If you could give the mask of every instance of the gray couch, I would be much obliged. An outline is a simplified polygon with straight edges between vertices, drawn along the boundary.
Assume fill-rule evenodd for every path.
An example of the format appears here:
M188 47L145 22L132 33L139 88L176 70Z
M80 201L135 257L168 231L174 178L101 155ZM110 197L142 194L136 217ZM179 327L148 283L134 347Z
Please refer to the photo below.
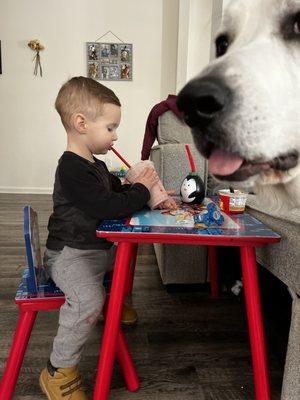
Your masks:
M293 304L289 339L282 391L282 400L300 400L300 267L300 211L298 210L287 216L271 216L265 213L256 206L254 195L249 202L251 206L248 210L251 214L281 235L281 243L257 248L257 261L273 274L286 285L293 299ZM178 120L170 110L159 117L158 145L152 148L151 157L166 188L179 190L181 182L189 170L188 163L185 154L184 143L191 143L192 152L198 167L198 171L204 176L204 161L195 150L189 128ZM197 283L206 281L207 272L206 251L204 247L180 246L160 245L156 244L155 250L162 279L164 283Z
M166 189L175 189L175 195L179 195L180 186L184 178L190 171L190 167L187 159L185 155L185 143L189 143L197 168L199 174L204 180L204 172L205 164L204 160L195 149L189 128L176 117L171 111L167 111L159 118L158 133L158 145L152 148L150 157ZM181 284L204 283L207 279L207 254L206 247L200 246L183 246L177 245L155 244L154 246L161 277L164 284Z
M248 201L252 207L247 210L254 216L282 236L280 243L259 248L256 250L257 260L262 265L286 285L292 297L293 301L289 339L285 367L283 383L281 400L300 400L300 210L294 210L293 217L291 220L291 215L276 217L262 212L256 205L255 201ZM257 209L252 208L257 207Z

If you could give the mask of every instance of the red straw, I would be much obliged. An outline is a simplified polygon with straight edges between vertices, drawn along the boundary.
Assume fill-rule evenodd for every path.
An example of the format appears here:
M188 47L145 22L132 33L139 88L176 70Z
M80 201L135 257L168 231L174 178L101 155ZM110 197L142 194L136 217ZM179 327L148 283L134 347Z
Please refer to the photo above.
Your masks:
M185 147L187 155L191 169L191 172L196 172L196 166L191 152L190 148L188 144L186 144Z
M113 147L111 147L111 150L115 153L117 157L119 157L122 162L129 168L131 168L130 164L125 160L117 150Z

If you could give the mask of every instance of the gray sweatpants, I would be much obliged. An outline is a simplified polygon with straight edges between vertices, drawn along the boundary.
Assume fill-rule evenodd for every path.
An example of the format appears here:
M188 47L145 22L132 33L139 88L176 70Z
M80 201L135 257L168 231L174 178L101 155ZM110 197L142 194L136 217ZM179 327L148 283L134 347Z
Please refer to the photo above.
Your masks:
M103 286L103 279L106 272L113 269L116 247L106 250L80 250L65 246L62 251L55 251L46 249L44 256L44 265L48 273L59 288L64 292L66 300L64 304L60 309L59 320L59 327L53 345L53 350L50 357L51 364L57 368L61 368L72 367L78 364L84 345L93 327L101 313L105 300L105 290Z

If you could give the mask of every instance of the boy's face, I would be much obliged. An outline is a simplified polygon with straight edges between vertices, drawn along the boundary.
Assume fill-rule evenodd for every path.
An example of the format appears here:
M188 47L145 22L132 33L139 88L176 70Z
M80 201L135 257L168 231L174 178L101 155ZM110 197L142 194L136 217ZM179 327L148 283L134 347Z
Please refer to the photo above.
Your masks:
M93 121L87 120L86 128L85 141L87 147L92 154L106 154L118 137L116 131L120 123L121 115L121 108L116 105L107 103L102 106L102 114Z

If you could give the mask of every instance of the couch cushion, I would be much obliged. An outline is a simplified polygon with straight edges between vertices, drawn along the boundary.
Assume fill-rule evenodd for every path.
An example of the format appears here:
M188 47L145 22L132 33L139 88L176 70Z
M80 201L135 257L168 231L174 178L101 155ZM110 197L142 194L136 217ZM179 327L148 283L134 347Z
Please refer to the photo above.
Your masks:
M176 143L193 143L193 138L189 127L182 121L176 117L172 111L167 111L159 117L158 130L158 135L157 139L159 144Z
M277 207L277 205L272 207L272 204L268 204L268 208L266 210L266 205L262 204L261 203L259 195L249 194L247 200L247 205L251 208L274 217L279 218L288 222L294 225L297 225L299 230L300 224L300 207L296 207L288 209L284 208ZM275 199L278 201L278 198Z
M293 305L291 323L288 346L282 389L281 400L300 400L300 356L299 358L300 350L300 299L294 298Z
M181 245L161 244L154 244L154 247L160 272L162 278L163 284L186 284L205 283L207 279L207 250L206 246Z
M184 144L180 143L176 144L167 144L155 146L152 148L150 157L154 164L155 168L159 175L165 188L168 190L175 189L175 195L179 195L181 185L183 180L190 171L190 166L187 158ZM205 179L205 161L192 143L190 147L197 168L197 172L204 181Z
M271 272L295 292L300 296L300 251L299 240L300 236L299 231L299 225L285 220L268 215L256 210L248 209L247 211L276 232L281 235L281 241L278 243L256 248L257 261Z

